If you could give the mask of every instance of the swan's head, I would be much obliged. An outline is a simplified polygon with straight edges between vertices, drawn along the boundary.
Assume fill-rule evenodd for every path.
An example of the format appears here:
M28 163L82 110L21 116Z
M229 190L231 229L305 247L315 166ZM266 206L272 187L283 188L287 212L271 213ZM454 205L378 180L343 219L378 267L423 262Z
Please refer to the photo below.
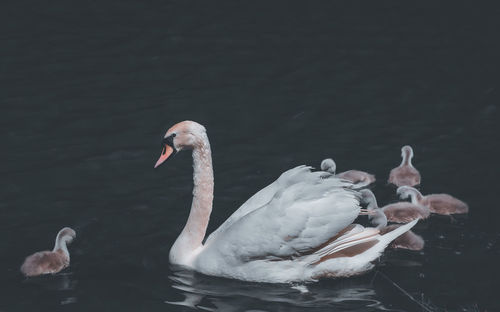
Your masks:
M414 155L412 147L408 145L406 145L401 148L401 157L404 159L409 159L413 158Z
M406 199L411 198L413 202L413 200L414 196L417 200L418 199L422 197L422 195L418 190L413 187L409 186L401 186L396 191L398 196L402 199Z
M162 149L160 157L156 163L155 168L159 166L171 156L179 151L186 149L186 150L193 149L204 144L206 140L206 129L199 123L192 121L183 121L172 126L166 133L162 141Z
M375 211L373 215L368 215L368 217L372 224L376 226L377 228L381 228L387 226L387 218L384 212L380 209L376 209L373 211Z
M367 209L369 210L373 210L378 208L378 207L375 195L374 194L371 190L367 189L363 189L359 192L361 195L361 202L365 204L367 204Z
M333 159L329 158L325 159L321 162L321 170L324 171L334 174L335 174L336 168L336 164Z
M62 241L63 241L68 244L71 243L76 236L76 232L72 229L68 227L64 227L66 228L61 229L58 234L57 236L57 240Z

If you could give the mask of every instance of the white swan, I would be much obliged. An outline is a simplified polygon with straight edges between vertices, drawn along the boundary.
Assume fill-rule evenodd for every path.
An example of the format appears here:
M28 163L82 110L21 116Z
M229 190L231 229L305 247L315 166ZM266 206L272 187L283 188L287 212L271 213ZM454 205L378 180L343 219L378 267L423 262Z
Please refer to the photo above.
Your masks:
M249 199L203 242L211 211L214 185L210 145L204 126L192 121L185 121L172 126L164 136L162 153L155 166L159 166L174 153L186 149L192 149L194 186L192 206L186 225L170 250L170 262L210 275L253 281L272 282L312 281L322 277L350 276L361 273L373 267L372 263L392 240L410 229L417 221L412 222L384 235L374 228L366 228L352 223L359 213L358 193L350 189L351 184L333 177L325 178L325 172L311 172L310 167L300 166L285 172L274 182Z
M333 159L327 158L322 161L320 166L321 170L329 172L335 175L339 178L347 180L353 183L354 188L358 189L366 186L376 181L375 175L362 171L356 170L350 170L336 174L336 164Z

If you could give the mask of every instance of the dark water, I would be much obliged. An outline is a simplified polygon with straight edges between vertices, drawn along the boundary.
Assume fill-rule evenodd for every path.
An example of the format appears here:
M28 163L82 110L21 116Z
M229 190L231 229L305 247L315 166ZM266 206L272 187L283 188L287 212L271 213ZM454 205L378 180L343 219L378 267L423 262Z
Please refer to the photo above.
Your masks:
M0 12L0 102L1 106L0 199L0 311L191 311L190 305L202 310L243 311L301 311L305 310L366 311L386 310L423 311L391 283L389 279L434 311L498 311L500 245L498 223L499 63L499 10L468 4L444 5L415 3L411 7L399 2L338 2L148 1L36 1L3 3ZM192 182L191 159L187 152L157 170L152 169L160 150L160 139L169 126L187 118L206 125L213 148L216 184L214 208L208 232L213 231L249 196L275 179L281 172L299 164L317 165L325 157L335 158L339 171L355 168L375 173L378 180L373 188L381 205L396 200L394 188L385 184L389 170L400 162L400 147L407 143L415 147L415 165L423 175L422 193L448 192L470 203L468 216L436 217L418 224L415 231L427 241L423 252L386 251L374 271L358 278L322 281L308 286L309 292L300 293L301 286L248 283L173 271L168 264L168 250L184 225L190 207ZM71 245L72 267L55 276L26 279L17 271L25 256L35 251L52 248L55 233L64 226L75 227L79 238Z

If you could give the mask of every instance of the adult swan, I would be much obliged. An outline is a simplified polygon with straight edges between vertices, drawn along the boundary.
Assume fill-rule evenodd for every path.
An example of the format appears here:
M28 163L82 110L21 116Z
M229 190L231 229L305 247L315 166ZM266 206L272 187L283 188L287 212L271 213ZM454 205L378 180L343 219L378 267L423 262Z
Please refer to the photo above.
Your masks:
M162 164L173 154L182 150L192 149L194 171L193 175L194 185L192 206L186 225L170 250L170 262L206 274L250 281L269 282L313 281L323 277L339 277L355 275L366 271L373 267L372 261L376 259L391 241L410 229L417 222L416 220L382 236L376 228L368 228L352 223L360 213L358 193L350 188L351 183L334 177L323 171L312 172L310 167L300 166L284 172L277 180L254 195L237 210L214 232L203 242L212 209L213 192L214 186L210 144L204 126L192 121L183 121L170 128L164 136L162 153L154 168Z

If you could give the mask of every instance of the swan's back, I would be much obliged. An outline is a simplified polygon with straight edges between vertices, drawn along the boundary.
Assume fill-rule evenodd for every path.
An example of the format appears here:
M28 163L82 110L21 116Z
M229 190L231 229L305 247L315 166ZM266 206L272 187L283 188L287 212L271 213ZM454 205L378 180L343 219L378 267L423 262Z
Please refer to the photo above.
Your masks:
M230 217L230 222L226 222L208 238L205 245L210 246L215 240L219 246L227 240L233 241L238 238L259 240L260 244L252 244L256 251L242 250L235 251L238 255L247 254L267 254L275 256L287 256L317 247L352 223L359 213L358 193L350 189L351 184L334 177L324 179L324 172L311 172L309 167L304 167L300 175L302 180L295 179L296 175L283 174L287 178L283 181L279 181L283 175L274 183L274 195L265 204L252 206L247 203L259 203L263 201L262 191L256 194ZM276 234L284 233L282 237L277 237ZM282 240L283 246L278 246ZM275 238L274 242L271 237Z
M232 225L237 221L249 213L268 204L271 200L279 194L283 193L283 191L295 184L300 183L304 183L309 184L317 182L321 177L325 178L325 172L311 172L312 167L302 165L288 170L283 173L272 183L259 191L250 198L235 211L220 227L210 234L206 241L208 243L215 238L222 232ZM330 174L326 173L328 178Z

